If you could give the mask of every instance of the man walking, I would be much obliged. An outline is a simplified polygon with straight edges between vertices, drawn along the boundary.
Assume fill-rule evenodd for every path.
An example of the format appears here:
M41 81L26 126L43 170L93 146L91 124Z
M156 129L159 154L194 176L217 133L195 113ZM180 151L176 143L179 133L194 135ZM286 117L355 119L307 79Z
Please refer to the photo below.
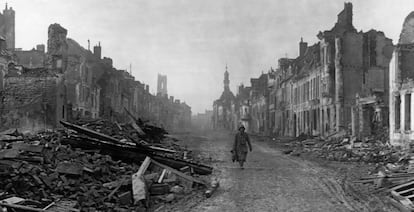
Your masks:
M239 132L235 135L235 138L232 151L233 155L233 159L239 162L241 170L242 169L244 169L243 165L246 160L246 158L248 151L248 147L251 152L252 150L252 148L249 137L245 132L245 128L242 124L239 128Z

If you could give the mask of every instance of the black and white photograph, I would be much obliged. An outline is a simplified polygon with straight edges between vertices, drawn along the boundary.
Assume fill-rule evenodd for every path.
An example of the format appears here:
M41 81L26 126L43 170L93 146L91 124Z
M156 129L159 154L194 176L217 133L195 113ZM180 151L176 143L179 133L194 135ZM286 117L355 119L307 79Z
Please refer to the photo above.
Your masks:
M414 60L414 0L111 0L0 0L0 212L405 212L414 211Z

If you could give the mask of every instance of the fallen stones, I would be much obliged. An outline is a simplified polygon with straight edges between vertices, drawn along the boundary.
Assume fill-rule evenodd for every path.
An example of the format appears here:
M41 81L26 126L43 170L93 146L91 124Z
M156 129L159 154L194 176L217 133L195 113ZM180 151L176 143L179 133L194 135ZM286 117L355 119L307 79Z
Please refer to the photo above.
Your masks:
M56 169L57 172L63 174L78 175L82 175L83 171L83 167L78 163L73 163L65 161L59 163Z
M40 210L46 207L50 210L61 211L65 206L59 205L63 200L75 203L68 207L75 211L94 211L123 210L127 211L143 209L154 203L152 199L160 195L166 196L163 202L170 202L194 189L202 188L205 183L191 176L196 173L211 173L211 168L183 158L183 152L179 146L173 145L173 152L161 144L153 147L151 143L137 142L132 142L131 137L124 138L125 134L116 134L117 130L129 130L128 125L116 123L111 136L101 133L96 137L96 131L89 129L86 136L80 132L66 131L42 133L35 135L29 139L19 135L19 139L10 138L0 146L0 200L9 198L13 196L28 200L37 202L34 208ZM61 141L76 140L90 146L77 146L66 145ZM138 152L137 145L146 147L145 152ZM141 198L136 198L136 189L141 191ZM140 186L133 186L135 179L139 179ZM144 160L147 154L155 157ZM148 133L142 125L138 124L147 135ZM93 124L83 123L88 127ZM174 143L170 140L169 148ZM95 123L96 130L99 125ZM127 154L128 157L120 157ZM164 177L160 177L164 171ZM130 129L136 131L135 127ZM115 160L121 158L126 160ZM111 130L109 126L106 130Z

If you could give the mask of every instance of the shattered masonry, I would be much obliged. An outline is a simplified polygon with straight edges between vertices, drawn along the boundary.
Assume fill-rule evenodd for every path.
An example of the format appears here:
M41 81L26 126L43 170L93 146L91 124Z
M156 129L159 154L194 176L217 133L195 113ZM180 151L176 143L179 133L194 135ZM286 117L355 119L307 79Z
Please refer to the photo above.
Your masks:
M329 135L343 131L349 132L357 137L366 136L388 125L388 98L389 64L394 46L391 40L385 36L383 32L372 30L366 32L358 31L354 28L352 20L353 10L351 3L345 3L344 8L338 15L338 19L332 29L318 32L317 36L320 41L310 46L301 39L299 46L299 56L295 58L280 58L276 69L271 68L268 72L251 79L251 86L247 87L241 85L237 94L234 98L230 95L223 101L223 96L214 103L213 123L216 123L215 127L223 127L229 129L236 129L239 124L245 125L250 133L285 136L297 136L301 134L316 135Z
M125 108L135 116L169 129L175 128L179 129L189 127L191 120L191 107L172 96L168 98L166 87L165 86L163 95L154 96L149 91L149 86L137 81L131 74L124 70L118 70L113 67L111 58L101 56L102 48L100 43L93 47L93 51L83 48L74 40L67 37L67 30L58 24L51 24L48 29L48 38L47 53L43 44L37 45L36 49L25 51L20 49L8 50L6 46L7 40L0 38L0 94L1 98L0 107L0 118L1 122L0 129L16 128L26 130L34 130L58 127L60 120L73 120L79 118L106 118L116 121L129 121ZM166 85L166 76L163 76L165 81Z
M405 19L399 41L393 53L390 65L390 77L389 81L390 95L389 99L390 103L390 111L389 115L390 125L390 139L392 144L406 146L410 144L410 141L414 139L414 135L413 131L414 127L413 107L412 94L414 90L414 85L413 81L414 77L413 71L414 65L414 28L411 26L414 21L414 12L411 12Z

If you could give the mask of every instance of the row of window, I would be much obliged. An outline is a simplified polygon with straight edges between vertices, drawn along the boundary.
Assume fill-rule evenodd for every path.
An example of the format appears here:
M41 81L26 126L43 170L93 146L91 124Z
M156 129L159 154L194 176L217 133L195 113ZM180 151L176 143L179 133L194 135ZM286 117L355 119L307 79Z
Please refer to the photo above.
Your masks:
M294 105L295 104L300 104L310 100L316 99L320 98L320 76L317 76L300 85L299 86L294 88L293 97L292 97Z

